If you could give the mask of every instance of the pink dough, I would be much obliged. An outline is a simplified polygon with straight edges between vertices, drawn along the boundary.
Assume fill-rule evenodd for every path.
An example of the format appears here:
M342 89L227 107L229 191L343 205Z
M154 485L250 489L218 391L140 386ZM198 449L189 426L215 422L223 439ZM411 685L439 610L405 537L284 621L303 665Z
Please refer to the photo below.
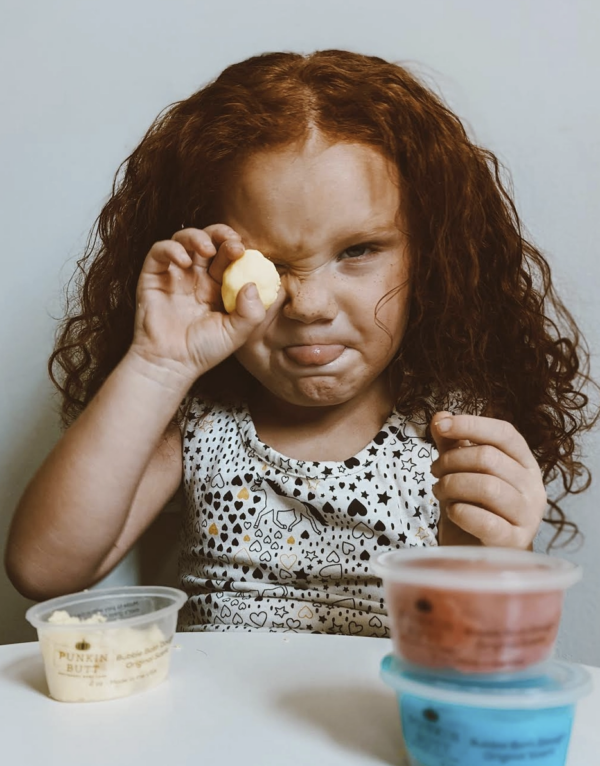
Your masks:
M445 668L467 673L488 673L517 671L545 660L552 651L560 623L564 590L512 592L442 588L429 585L407 584L391 581L386 583L386 597L396 651L407 661L430 668ZM506 571L506 567L491 562L439 559L411 563L411 568L460 571L471 574L496 572ZM510 571L531 571L531 566L511 567Z

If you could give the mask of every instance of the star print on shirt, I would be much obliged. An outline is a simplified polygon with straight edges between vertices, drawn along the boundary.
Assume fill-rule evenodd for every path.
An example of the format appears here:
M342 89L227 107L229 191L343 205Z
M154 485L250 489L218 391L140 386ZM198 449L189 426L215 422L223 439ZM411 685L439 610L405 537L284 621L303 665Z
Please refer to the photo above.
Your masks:
M424 472L415 472L414 477L416 482L418 483L422 483L425 481Z
M379 502L384 504L387 505L387 504L391 498L387 493L388 492L383 492L385 493L378 494L378 498Z
M334 633L338 633L342 631L343 627L343 625L338 625L335 621L335 619L333 619L331 625L331 632Z
M401 462L402 470L409 472L414 468L416 467L416 465L412 459L413 458L409 458L406 460L402 460Z
M419 527L418 531L416 536L420 539L424 540L429 538L430 534L429 530L423 527Z

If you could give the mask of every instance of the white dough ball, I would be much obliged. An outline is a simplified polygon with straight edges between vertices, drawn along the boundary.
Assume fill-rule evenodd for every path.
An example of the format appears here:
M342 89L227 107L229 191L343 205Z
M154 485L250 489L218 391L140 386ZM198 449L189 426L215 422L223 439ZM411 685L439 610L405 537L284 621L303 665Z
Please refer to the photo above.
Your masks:
M256 285L261 301L267 310L276 300L280 285L280 278L276 268L273 263L263 256L259 250L246 250L240 258L234 261L225 269L223 276L221 295L226 312L231 313L235 310L238 293L244 285L252 282Z

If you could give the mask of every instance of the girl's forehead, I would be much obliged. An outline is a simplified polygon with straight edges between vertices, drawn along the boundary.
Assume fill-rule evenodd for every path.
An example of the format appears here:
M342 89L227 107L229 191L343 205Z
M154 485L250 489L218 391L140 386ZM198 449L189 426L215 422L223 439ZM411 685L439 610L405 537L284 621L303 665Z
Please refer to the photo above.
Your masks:
M378 230L394 228L397 222L400 204L400 194L396 168L382 153L367 145L325 141L319 137L294 145L253 154L244 161L230 178L222 202L225 221L242 235L251 233L254 237L281 241L310 239L316 242L324 238L351 236L354 230Z
M290 182L321 182L328 178L335 179L339 182L362 175L369 171L370 176L387 176L391 182L398 183L398 175L396 166L377 148L363 143L355 143L347 141L333 141L316 132L312 132L301 141L279 147L254 152L241 161L235 174L236 181L248 184L272 183L284 179Z

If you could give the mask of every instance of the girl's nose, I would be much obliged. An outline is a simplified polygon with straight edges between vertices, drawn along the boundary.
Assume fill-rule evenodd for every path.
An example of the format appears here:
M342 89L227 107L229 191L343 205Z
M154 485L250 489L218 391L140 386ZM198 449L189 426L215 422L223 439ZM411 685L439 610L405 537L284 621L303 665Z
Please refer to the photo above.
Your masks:
M287 295L282 310L284 317L304 323L311 323L321 321L330 321L336 316L338 308L330 278L320 270L309 275L299 276L288 274L282 276L281 281Z

